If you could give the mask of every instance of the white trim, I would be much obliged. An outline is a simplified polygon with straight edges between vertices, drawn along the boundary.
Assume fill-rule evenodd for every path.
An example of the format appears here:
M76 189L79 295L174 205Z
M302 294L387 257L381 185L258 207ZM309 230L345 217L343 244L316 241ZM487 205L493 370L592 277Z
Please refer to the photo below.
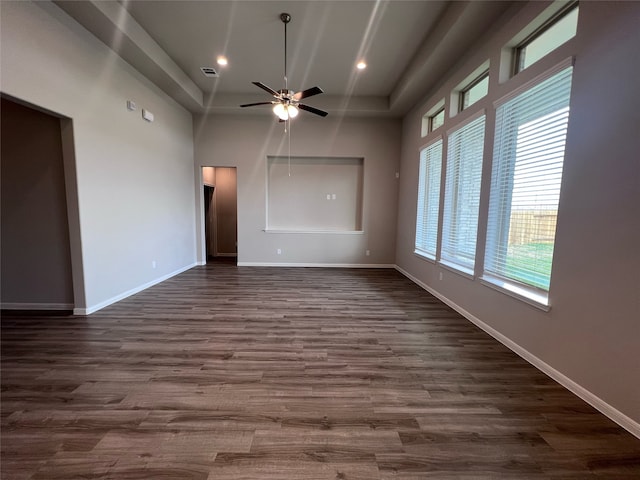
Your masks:
M462 276L468 279L475 280L474 267L463 266L463 265L447 260L443 260L441 257L436 263L442 267L454 273Z
M437 263L435 255L432 255L428 253L421 251L419 248L415 247L414 248L413 254L422 260L428 261L430 263L435 264Z
M70 311L74 309L74 303L30 303L10 302L0 303L0 309L5 310L22 310L45 311Z
M378 268L391 269L398 268L393 264L365 264L331 263L281 263L259 262L238 262L236 266L243 267L249 266L266 267L303 267L336 268Z
M168 279L192 268L198 264L195 262L191 264L158 278L108 299L95 305L89 306L86 308L74 308L73 313L75 315L86 316L135 294L162 282Z
M362 230L298 230L276 229L264 229L263 232L270 234L334 234L361 235L365 232Z
M427 109L425 113L421 115L423 116L421 117L428 116L432 116L440 110L444 108L445 106L445 98L443 97L440 101L436 102L431 108Z
M395 269L415 283L452 308L468 320L490 335L529 363L563 386L636 437L640 439L640 424L635 421L554 368L487 324L482 321L446 297L430 287L400 267L396 265Z
M497 291L528 304L543 311L548 312L551 307L549 301L548 292L544 292L536 290L523 285L522 286L486 273L480 277L480 282L484 285Z

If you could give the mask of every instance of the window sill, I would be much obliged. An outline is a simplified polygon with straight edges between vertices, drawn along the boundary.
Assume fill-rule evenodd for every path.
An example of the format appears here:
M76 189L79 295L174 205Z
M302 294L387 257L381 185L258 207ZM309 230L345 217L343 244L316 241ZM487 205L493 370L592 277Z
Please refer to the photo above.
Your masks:
M524 302L534 307L544 311L549 311L550 309L548 294L522 286L514 284L502 279L488 275L483 275L481 278L481 283L493 289L512 297Z
M435 264L436 262L435 256L433 256L424 252L418 250L414 250L414 255L421 259L429 262Z
M475 278L473 269L451 262L446 261L441 259L438 263L444 268L452 272L460 275L464 277L472 280Z

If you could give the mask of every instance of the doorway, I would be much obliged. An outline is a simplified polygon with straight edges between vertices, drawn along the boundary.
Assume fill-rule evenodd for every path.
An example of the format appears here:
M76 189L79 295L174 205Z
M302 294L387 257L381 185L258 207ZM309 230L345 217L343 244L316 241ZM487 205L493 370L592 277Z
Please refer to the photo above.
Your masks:
M214 261L237 262L237 171L235 167L202 167L204 206L204 222L206 262Z
M2 290L0 305L2 309L19 310L44 310L71 311L77 306L74 294L70 224L67 190L73 186L65 176L71 177L65 165L65 141L70 125L66 120L2 96L1 101L2 116L1 131L2 140L0 157L1 181L1 235L2 251L0 263Z

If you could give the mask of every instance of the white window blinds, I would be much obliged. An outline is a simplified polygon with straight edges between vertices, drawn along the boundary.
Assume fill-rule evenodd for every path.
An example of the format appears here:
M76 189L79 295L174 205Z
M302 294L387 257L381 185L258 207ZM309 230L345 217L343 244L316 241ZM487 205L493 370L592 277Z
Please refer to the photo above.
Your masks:
M567 67L499 106L496 111L496 123L485 262L485 273L510 281L548 291L550 279L566 137L569 114L569 102L573 67Z
M445 193L441 255L441 260L470 271L474 268L480 192L485 128L485 116L482 115L450 134L448 141L448 148L446 170Z
M438 223L442 156L443 141L441 139L422 150L420 154L420 161L418 195L417 207L416 230L415 249L416 253L435 259L437 245Z

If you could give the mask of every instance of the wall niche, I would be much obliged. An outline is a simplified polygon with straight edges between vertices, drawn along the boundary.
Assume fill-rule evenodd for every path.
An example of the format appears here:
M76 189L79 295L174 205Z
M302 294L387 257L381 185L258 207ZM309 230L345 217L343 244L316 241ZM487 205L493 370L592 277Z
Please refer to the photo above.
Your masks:
M268 156L267 161L267 231L316 232L360 232L362 228L362 217L364 158L334 157Z

